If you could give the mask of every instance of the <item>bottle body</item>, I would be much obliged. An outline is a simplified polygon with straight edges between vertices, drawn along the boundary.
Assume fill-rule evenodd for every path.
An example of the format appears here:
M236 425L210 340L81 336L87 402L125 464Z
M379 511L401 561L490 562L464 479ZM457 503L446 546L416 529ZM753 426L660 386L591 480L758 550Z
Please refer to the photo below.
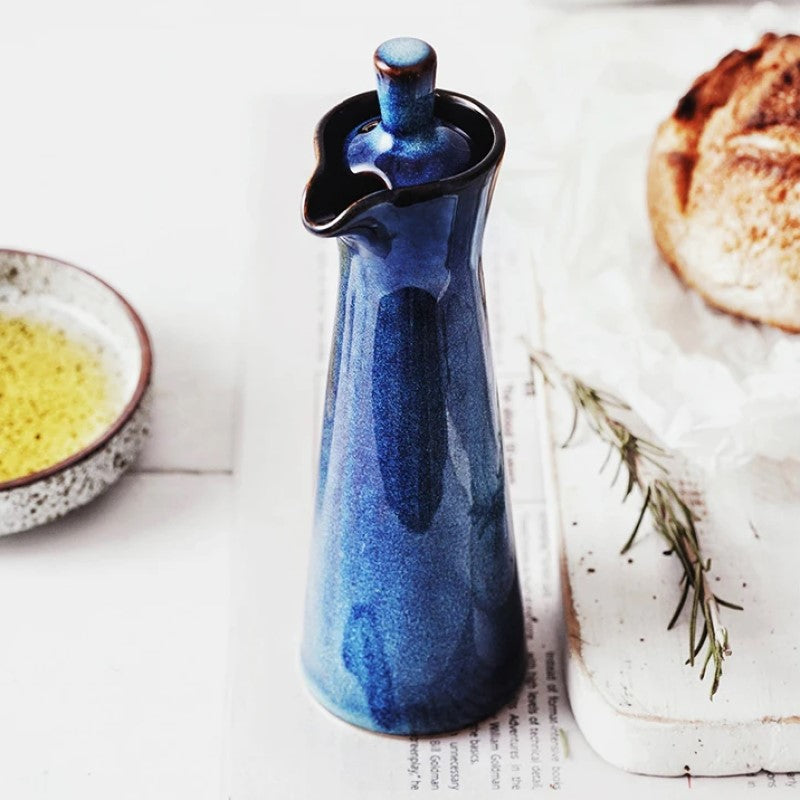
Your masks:
M339 299L325 406L302 657L311 690L329 710L357 725L385 733L434 733L461 728L492 713L513 695L524 673L525 656L521 602L508 512L496 388L492 371L481 276L480 245L496 166L457 191L399 206L389 203L374 206L340 233L341 271Z

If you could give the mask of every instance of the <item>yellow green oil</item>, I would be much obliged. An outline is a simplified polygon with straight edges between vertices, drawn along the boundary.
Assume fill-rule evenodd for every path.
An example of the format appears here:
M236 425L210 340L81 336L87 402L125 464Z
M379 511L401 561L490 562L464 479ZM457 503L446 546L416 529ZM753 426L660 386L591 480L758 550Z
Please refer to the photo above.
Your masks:
M115 419L115 408L112 379L97 348L70 335L53 323L0 313L0 482L11 480L45 469L78 452L96 438Z

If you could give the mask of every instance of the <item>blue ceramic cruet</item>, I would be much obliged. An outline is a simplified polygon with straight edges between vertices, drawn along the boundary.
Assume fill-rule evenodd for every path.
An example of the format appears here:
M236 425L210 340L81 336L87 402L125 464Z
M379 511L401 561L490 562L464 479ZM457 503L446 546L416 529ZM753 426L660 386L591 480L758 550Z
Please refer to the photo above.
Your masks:
M392 39L374 53L379 89L347 99L322 118L315 136L318 165L306 189L303 206L304 225L316 235L339 238L341 274L325 403L302 653L303 669L312 692L332 713L359 726L386 734L427 734L455 730L489 716L512 698L524 675L525 653L521 600L508 512L498 405L490 354L480 255L486 215L505 144L503 128L494 113L467 96L435 89L436 54L418 39Z

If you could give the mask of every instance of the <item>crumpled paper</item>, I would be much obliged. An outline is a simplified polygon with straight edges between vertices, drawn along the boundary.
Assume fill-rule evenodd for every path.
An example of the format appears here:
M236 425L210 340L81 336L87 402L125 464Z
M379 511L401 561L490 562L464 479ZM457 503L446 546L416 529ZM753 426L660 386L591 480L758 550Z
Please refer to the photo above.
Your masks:
M660 258L654 244L646 208L645 187L648 154L658 121L669 114L678 96L662 65L639 63L637 73L629 61L611 59L599 76L584 109L579 134L562 157L538 256L538 278L543 294L546 346L561 367L612 391L630 404L662 444L683 454L702 469L713 470L740 467L759 457L778 460L800 459L800 336L741 321L708 307L699 296L685 287ZM707 59L709 68L725 52L710 52Z

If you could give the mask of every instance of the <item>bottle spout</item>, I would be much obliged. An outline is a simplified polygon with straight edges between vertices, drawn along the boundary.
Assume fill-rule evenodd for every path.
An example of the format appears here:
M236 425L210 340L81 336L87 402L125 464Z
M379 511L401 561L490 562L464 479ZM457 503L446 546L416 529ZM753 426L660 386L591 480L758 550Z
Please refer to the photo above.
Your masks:
M314 138L317 165L305 189L303 200L303 223L311 233L327 237L338 236L347 232L351 222L359 215L360 208L366 198L375 199L374 194L389 191L389 186L380 175L372 172L353 172L342 156L345 140L355 126L379 114L377 99L374 92L368 92L349 99L335 107L318 124Z
M304 223L308 230L321 236L337 236L347 232L348 222L352 220L354 215L348 212L359 205L360 200L388 188L378 176L365 173L360 174L342 173L332 170L322 169L313 175L306 189L303 213Z

